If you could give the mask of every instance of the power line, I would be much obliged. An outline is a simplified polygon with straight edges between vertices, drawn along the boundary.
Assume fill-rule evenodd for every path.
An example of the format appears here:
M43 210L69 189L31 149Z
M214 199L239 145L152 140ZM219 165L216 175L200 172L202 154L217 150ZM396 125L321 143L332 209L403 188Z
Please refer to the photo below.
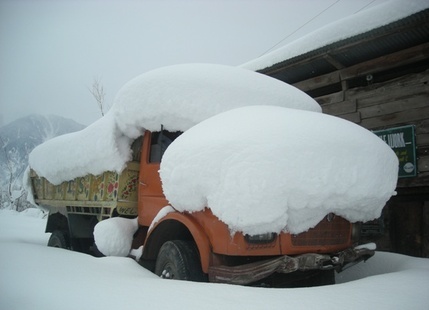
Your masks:
M299 27L295 30L280 41L273 46L271 47L259 56L260 57L264 55L280 44L288 38L294 34L305 26L311 22L319 16L329 9L337 3L341 1L342 0L337 0L337 1L330 5L326 8L313 17L305 23ZM374 2L376 0L372 1Z
M372 0L371 2L364 6L360 9L353 14L355 14L361 11L376 1L377 0Z

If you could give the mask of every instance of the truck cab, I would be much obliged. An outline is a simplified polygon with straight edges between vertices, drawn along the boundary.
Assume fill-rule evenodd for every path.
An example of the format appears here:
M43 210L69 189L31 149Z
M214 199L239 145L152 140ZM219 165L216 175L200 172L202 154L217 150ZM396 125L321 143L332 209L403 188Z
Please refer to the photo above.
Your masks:
M369 258L374 252L368 249L358 251L351 248L357 243L359 236L359 224L353 224L342 218L331 213L324 218L317 226L303 233L295 235L284 232L278 234L272 233L250 236L239 232L231 233L227 225L220 221L207 207L202 211L190 213L176 211L168 202L163 194L161 181L158 173L162 156L169 144L181 134L180 132L170 132L163 130L159 132L146 131L143 138L140 164L138 214L139 230L134 247L145 245L140 261L142 265L162 277L192 280L244 284L263 283L276 286L310 277L312 283L328 284L334 281L333 272L341 270L344 265ZM303 284L303 280L296 282Z

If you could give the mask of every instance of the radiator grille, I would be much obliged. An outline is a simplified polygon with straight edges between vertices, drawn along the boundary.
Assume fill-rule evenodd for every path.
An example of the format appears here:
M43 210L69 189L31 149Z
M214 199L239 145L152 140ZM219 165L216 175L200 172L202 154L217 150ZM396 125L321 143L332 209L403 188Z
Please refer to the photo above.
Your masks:
M296 235L292 235L292 245L297 246L306 246L329 245L338 245L343 244L348 242L350 234L350 227L351 223L341 217L330 214L323 219L318 225L311 229L306 232Z

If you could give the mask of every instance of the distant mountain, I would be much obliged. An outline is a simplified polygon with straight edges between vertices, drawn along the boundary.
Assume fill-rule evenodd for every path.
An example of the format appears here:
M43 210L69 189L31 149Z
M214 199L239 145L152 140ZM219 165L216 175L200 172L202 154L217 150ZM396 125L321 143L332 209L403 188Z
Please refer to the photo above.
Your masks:
M10 177L10 171L12 171L15 185L20 185L23 173L28 165L28 154L38 145L54 137L83 129L85 126L69 119L53 115L46 116L38 115L32 115L17 120L4 126L0 127L0 186L2 190L9 183Z

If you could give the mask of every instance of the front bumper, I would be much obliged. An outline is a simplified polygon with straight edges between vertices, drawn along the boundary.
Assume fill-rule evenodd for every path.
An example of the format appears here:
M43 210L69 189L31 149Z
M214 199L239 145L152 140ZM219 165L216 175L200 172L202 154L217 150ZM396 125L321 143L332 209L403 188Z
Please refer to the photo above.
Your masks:
M217 266L209 267L208 273L210 282L235 284L244 285L258 281L267 277L274 273L291 273L295 271L324 270L328 270L335 269L338 273L346 268L363 260L365 261L374 255L375 251L373 244L368 244L354 248L350 248L332 255L311 253L304 254L292 257L287 255L243 265L235 266Z

